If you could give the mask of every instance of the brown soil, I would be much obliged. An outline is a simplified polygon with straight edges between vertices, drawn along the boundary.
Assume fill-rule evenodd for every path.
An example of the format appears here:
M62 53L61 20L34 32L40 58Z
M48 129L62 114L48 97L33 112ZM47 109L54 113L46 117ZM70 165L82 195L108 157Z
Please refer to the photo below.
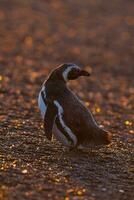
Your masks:
M134 81L134 49L133 38L134 34L133 30L134 24L134 6L132 0L114 0L110 1L104 0L79 0L75 1L69 0L62 1L42 0L9 0L0 0L0 123L0 200L45 200L54 199L77 200L81 199L88 200L134 200ZM52 68L63 62L73 62L90 69L90 65L93 70L92 76L88 79L81 79L71 82L70 86L80 97L92 111L98 122L113 134L112 146L86 152L67 152L62 155L63 147L57 142L49 143L46 139L43 131L42 122L37 105L37 96L42 83L49 72Z

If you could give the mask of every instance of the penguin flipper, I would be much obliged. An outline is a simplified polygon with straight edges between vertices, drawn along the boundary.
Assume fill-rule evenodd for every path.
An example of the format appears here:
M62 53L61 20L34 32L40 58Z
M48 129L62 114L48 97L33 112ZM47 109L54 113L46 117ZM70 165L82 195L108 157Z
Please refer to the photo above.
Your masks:
M44 116L44 128L45 134L47 138L47 139L51 141L52 137L52 131L55 118L55 117L57 113L57 109L55 105L53 104L55 103L48 103L45 115Z

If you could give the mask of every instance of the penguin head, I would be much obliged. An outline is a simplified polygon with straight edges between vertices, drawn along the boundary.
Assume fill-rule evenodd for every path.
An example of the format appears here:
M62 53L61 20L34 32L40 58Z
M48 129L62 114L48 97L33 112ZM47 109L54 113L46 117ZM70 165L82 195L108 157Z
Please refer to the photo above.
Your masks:
M74 80L81 76L90 76L90 73L82 69L78 66L76 64L70 63L65 63L67 64L63 64L58 67L54 70L52 71L51 76L50 74L51 79L63 80L64 82L68 82L70 80Z
M90 73L82 69L78 66L77 65L72 63L67 63L69 64L62 64L64 65L60 66L64 68L62 75L65 81L74 80L81 76L90 76Z

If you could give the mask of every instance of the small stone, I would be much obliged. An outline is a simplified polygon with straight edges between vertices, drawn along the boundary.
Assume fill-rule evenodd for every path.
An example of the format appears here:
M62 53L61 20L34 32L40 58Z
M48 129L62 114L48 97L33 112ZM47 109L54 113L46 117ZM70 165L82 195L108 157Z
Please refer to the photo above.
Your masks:
M120 189L119 191L120 193L124 193L124 190Z
M69 197L65 197L65 200L70 200L70 198Z
M126 126L131 126L132 124L132 122L128 120L126 120L125 123Z
M96 108L96 112L99 113L101 112L101 110L98 106L98 108Z
M106 188L102 188L102 191L106 191L107 189Z
M28 172L27 169L25 169L21 171L23 172L21 173L26 174Z
M0 74L0 81L4 80L3 79L3 78Z

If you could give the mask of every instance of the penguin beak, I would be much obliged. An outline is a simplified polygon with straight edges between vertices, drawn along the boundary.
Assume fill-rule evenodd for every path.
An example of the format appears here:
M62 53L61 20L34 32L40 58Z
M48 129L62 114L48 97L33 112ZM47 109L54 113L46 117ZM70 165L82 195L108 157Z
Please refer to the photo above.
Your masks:
M80 76L90 76L90 73L84 70L80 70L79 75Z

